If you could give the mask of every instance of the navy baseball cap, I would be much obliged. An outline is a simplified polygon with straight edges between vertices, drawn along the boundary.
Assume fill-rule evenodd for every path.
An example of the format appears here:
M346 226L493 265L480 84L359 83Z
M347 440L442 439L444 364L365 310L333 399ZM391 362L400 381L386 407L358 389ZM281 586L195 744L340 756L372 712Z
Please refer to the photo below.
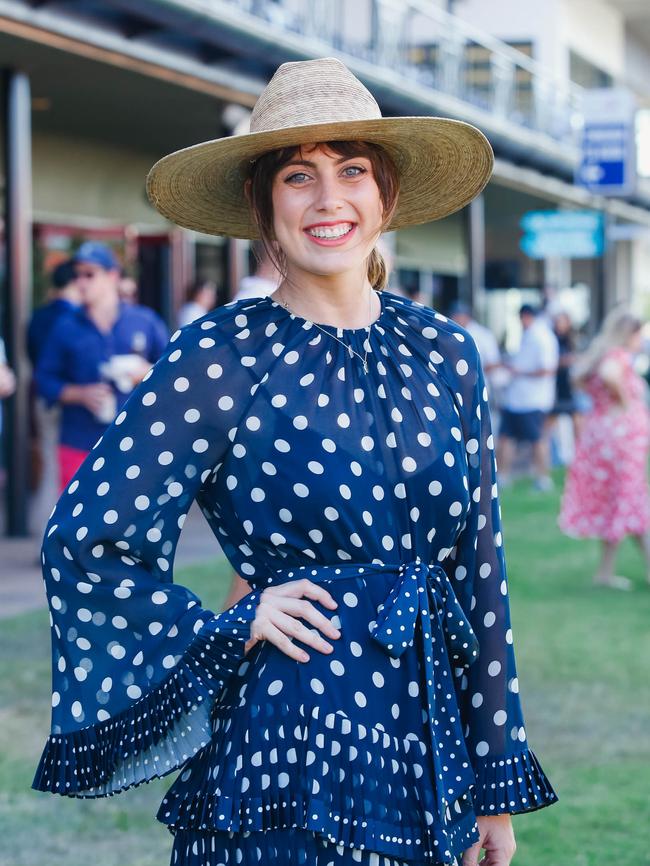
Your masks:
M528 303L525 303L520 306L519 315L526 315L537 316L539 312L539 309Z
M106 245L98 242L88 241L82 244L75 253L72 259L73 264L94 264L106 270L120 269L120 265L112 249Z

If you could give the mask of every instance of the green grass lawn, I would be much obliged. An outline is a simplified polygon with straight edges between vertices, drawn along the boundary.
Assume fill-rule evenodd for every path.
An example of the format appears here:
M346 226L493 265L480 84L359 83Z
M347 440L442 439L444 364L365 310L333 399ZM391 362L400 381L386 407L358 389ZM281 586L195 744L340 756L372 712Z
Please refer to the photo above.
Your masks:
M551 808L514 819L519 847L514 863L526 866L650 866L650 591L644 584L644 570L637 551L630 543L621 549L618 571L635 579L635 590L628 593L591 587L589 579L597 560L597 545L565 539L555 528L558 495L532 493L521 483L502 495L515 639L529 739L562 800ZM109 799L84 801L61 798L31 791L29 786L45 738L49 715L49 630L45 611L0 622L0 865L7 866L163 866L169 861L170 835L152 818L169 782L165 779ZM224 560L178 572L177 580L194 588L208 606L219 607L229 576Z

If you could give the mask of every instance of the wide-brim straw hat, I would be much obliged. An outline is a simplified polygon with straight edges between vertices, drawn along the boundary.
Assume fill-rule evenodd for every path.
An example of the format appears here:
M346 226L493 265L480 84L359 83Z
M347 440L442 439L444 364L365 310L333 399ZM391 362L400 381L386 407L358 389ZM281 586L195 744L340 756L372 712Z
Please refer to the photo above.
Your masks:
M362 140L382 146L392 158L398 171L400 186L398 204L388 230L440 219L462 208L480 193L490 178L495 158L487 138L474 126L457 120L425 116L383 118L375 98L344 64L333 57L281 64L257 101L250 117L250 132L200 143L167 155L153 166L147 178L147 191L152 204L166 217L182 227L205 233L252 239L260 237L243 189L253 160L265 153L279 148L339 140Z

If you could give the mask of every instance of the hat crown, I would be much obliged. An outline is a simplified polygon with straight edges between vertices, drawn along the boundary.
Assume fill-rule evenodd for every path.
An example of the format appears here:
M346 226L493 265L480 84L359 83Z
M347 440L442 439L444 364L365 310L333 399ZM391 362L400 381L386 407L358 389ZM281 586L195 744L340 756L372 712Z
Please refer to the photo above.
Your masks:
M360 81L336 58L322 58L315 60L283 63L277 70L257 101L251 115L250 126L251 133L265 132L299 126L344 121L376 120L381 117L381 112L375 99Z

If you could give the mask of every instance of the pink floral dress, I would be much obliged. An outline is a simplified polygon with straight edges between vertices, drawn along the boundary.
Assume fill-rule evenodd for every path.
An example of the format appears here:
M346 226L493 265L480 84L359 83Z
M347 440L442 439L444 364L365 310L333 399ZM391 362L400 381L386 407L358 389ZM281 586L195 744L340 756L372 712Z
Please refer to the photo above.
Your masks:
M618 542L627 535L643 533L650 528L650 498L647 479L647 466L650 437L650 416L646 403L644 382L634 370L630 353L621 347L607 353L603 361L614 360L620 365L622 372L622 390L626 397L625 406L617 401L598 373L594 374L585 387L594 404L585 418L577 444L575 458L568 472L558 525L567 535L578 537L594 537L611 542Z

